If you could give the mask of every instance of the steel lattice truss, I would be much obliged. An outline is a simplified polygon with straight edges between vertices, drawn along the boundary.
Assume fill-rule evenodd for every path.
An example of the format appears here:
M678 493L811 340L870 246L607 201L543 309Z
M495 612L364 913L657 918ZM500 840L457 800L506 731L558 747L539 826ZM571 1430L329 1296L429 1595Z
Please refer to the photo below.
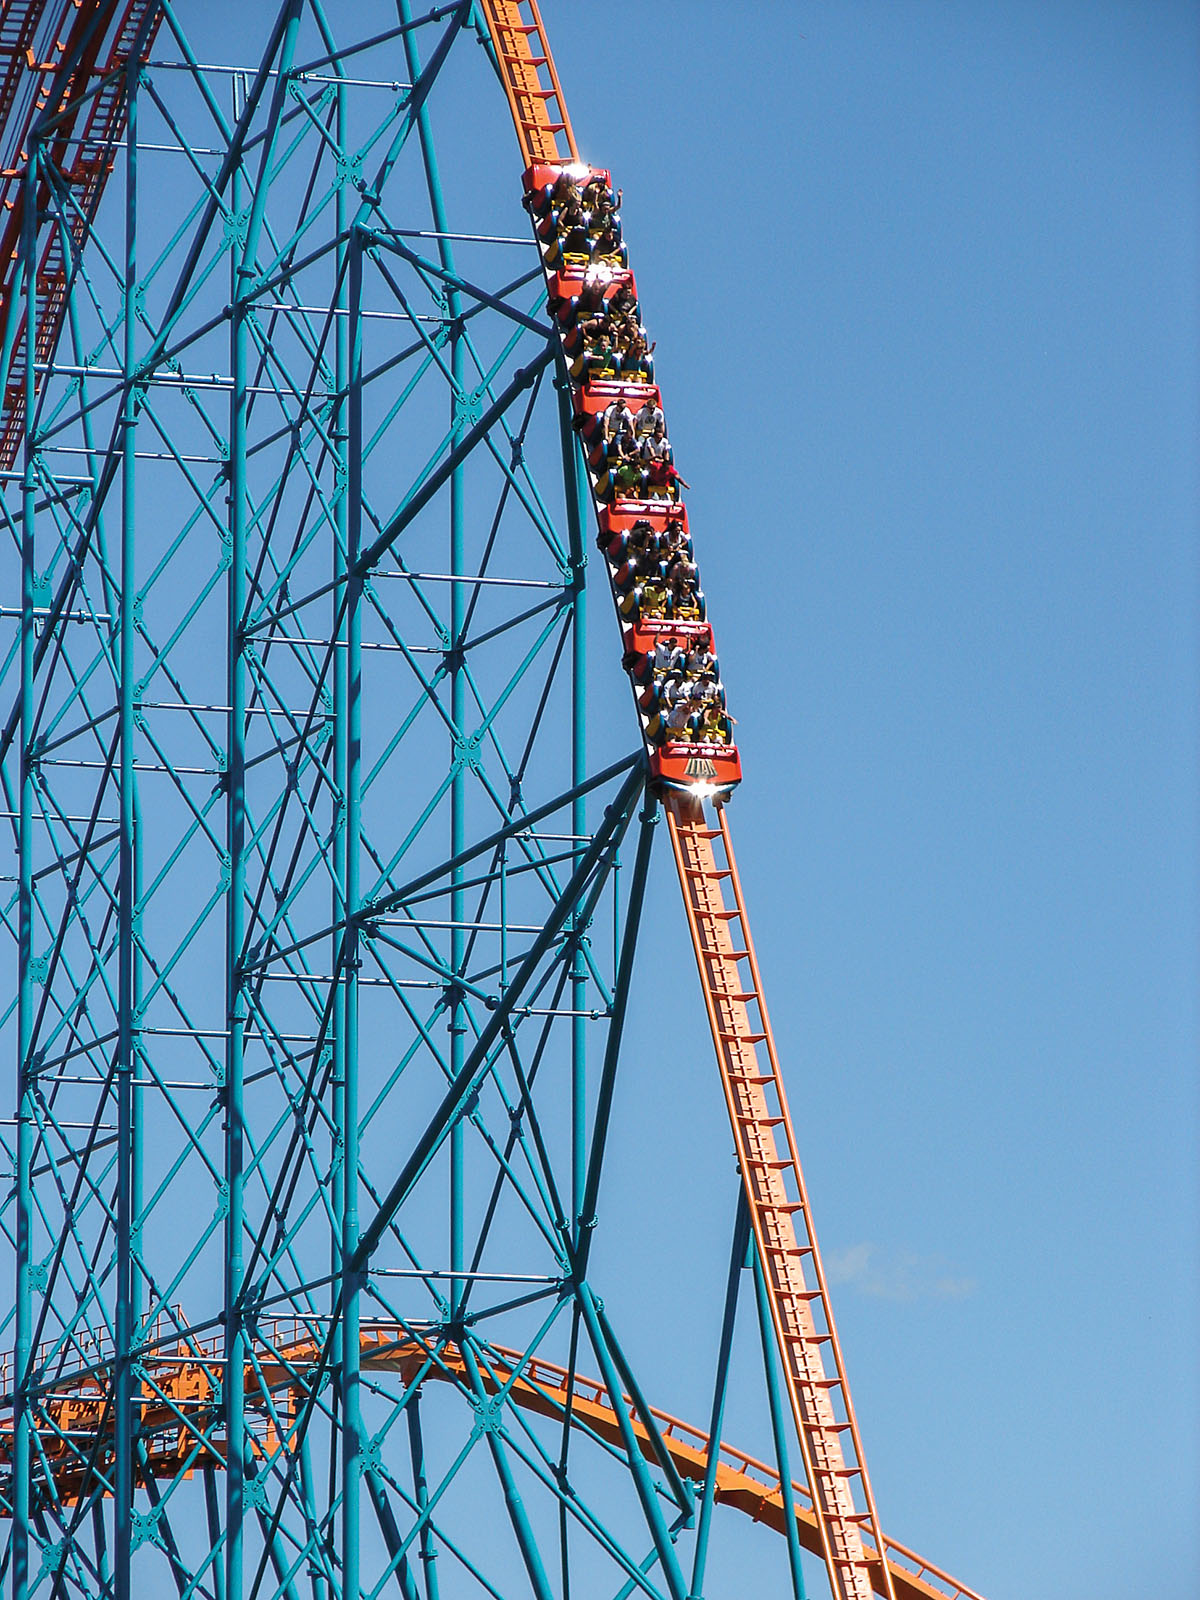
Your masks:
M246 1593L373 1592L390 1573L405 1593L434 1550L482 1586L546 1566L520 1496L541 1480L618 1587L631 1562L590 1507L561 1423L538 1430L493 1393L498 1339L570 1363L604 1328L583 1275L615 1057L612 872L641 802L641 759L589 773L582 748L583 550L574 454L561 448L538 261L530 247L462 242L464 187L441 186L426 101L458 39L481 57L466 5L346 57L316 7L284 6L258 73L230 74L154 65L129 73L127 131L95 227L78 228L46 135L29 154L40 197L27 244L56 230L68 262L68 318L50 360L14 331L11 360L30 397L20 458L4 482L8 621L4 795L21 862L5 906L14 998L5 1019L26 1062L17 1125L3 1141L16 1177L4 1229L22 1274L6 1342L33 1360L2 1490L18 1531L7 1558L14 1592L101 1593L131 1563L136 1592L214 1593L243 1584ZM509 1493L511 1551L496 1559L454 1521ZM429 1371L447 1379L424 1405L463 1456L426 1463L416 1394ZM188 62L186 35L168 13L152 61ZM343 79L406 80L384 93Z

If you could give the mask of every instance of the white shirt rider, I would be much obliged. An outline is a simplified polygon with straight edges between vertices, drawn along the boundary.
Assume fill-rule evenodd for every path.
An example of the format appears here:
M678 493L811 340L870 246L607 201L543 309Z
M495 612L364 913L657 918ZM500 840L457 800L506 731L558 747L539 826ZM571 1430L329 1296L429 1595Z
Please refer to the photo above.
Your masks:
M622 397L612 402L603 414L604 437L610 440L618 436L624 427L628 427L630 432L635 432L635 419L628 405Z
M665 417L662 409L652 397L647 399L637 413L635 421L635 430L638 438L647 438L653 434L656 426L661 421L665 427Z

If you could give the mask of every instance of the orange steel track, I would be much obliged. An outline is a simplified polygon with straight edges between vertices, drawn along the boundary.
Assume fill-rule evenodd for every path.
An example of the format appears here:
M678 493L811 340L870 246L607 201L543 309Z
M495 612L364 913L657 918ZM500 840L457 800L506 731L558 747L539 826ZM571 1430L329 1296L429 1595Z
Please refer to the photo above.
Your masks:
M576 161L579 155L536 0L483 0L482 6L496 50L498 66L526 167L536 162ZM550 115L552 104L558 116Z
M203 1468L224 1469L224 1459L212 1448L211 1429L219 1411L220 1343L188 1336L158 1340L142 1359L141 1431L147 1438L147 1458L139 1477L175 1478ZM112 1433L108 1371L104 1362L58 1374L42 1402L49 1424L38 1428L38 1458L53 1477L54 1491L66 1505L98 1487L111 1491ZM264 1325L254 1361L245 1370L247 1401L258 1412L257 1450L267 1457L288 1446L288 1430L305 1404L311 1375L321 1370L322 1332L289 1318ZM492 1359L481 1375L489 1393L508 1385L509 1396L521 1407L586 1431L620 1450L624 1438L604 1384L547 1361L501 1347L492 1347ZM370 1323L361 1332L362 1370L395 1372L406 1385L431 1380L461 1384L471 1398L466 1364L456 1346L424 1343L409 1330L393 1323ZM788 1509L777 1471L723 1441L716 1446L715 1499L782 1533ZM894 1593L898 1600L981 1600L977 1594L890 1538L885 1543L886 1569L874 1548L867 1548L868 1575L876 1594ZM708 1470L711 1441L707 1434L667 1412L650 1407L665 1448L681 1477L702 1484ZM801 1545L818 1555L822 1553L821 1534L808 1489L792 1482L791 1504ZM655 1443L628 1399L639 1449L649 1461L656 1460ZM11 1427L0 1426L0 1472L11 1462Z
M724 808L717 807L718 827L708 827L700 804L672 795L665 808L750 1216L821 1537L821 1550L837 1596L865 1600L872 1585L871 1559L863 1535L878 1550L882 1536L867 1473L819 1251Z
M81 5L65 0L0 0L0 126L4 165L0 175L0 372L4 375L0 403L0 469L11 469L20 447L25 413L25 379L19 368L15 377L10 362L15 330L8 327L10 310L20 291L18 276L26 202L25 172L31 131L40 119L44 129L36 208L39 221L35 348L37 364L45 365L54 352L66 313L71 262L64 246L63 229L77 249L95 216L125 122L125 82L123 68L140 37L142 54L148 51L162 16L155 0L109 0ZM38 61L33 43L43 45L47 59Z

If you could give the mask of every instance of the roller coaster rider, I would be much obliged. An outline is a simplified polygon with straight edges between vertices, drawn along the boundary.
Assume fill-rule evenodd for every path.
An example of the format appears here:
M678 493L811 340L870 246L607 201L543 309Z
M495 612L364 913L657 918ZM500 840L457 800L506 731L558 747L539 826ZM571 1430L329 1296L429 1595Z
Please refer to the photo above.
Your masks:
M622 329L614 342L618 345L619 376L623 383L652 384L654 369L652 347L646 339L645 330L639 326L634 330Z
M714 704L707 707L701 716L695 730L695 741L705 743L726 744L731 743L733 718L718 705Z
M581 196L576 180L565 170L559 173L545 203L551 208L561 208L572 203L581 204Z
M634 415L623 396L618 395L605 410L602 415L603 438L607 442L617 439L624 431L634 433Z
M628 282L622 282L607 303L610 314L631 320L636 324L639 320L639 306L636 296Z
M563 320L570 326L580 325L592 317L604 315L607 309L605 298L609 282L603 273L589 269L585 276L579 294L567 302L567 309Z
M679 485L688 490L692 486L681 475L670 460L663 458L650 460L646 467L646 486L649 496L657 498L661 497L676 501L679 497Z
M661 424L665 429L665 415L655 395L647 398L634 417L635 431L638 437L644 439L653 434L657 425Z
M641 451L643 461L647 463L654 461L673 462L673 453L665 431L665 424L661 418L655 423L652 434L642 442Z
M687 698L679 698L672 703L664 720L667 740L688 740L691 733L694 714Z
M669 637L657 639L651 658L652 669L656 679L681 678L684 674L687 659L682 648L676 639Z
M643 484L643 471L635 442L631 433L623 433L618 440L618 449L622 452L614 465L610 466L608 476L614 496L618 498L640 497Z
M686 654L683 664L683 671L689 677L700 677L708 672L716 676L718 671L716 658L705 642L699 640Z
M619 218L619 211L623 196L623 190L619 189L614 193L607 181L598 174L593 174L584 185L581 197L582 203L585 209L604 218L615 217Z
M673 598L681 602L685 602L693 597L698 590L699 572L696 562L681 552L673 557L666 565L665 574Z

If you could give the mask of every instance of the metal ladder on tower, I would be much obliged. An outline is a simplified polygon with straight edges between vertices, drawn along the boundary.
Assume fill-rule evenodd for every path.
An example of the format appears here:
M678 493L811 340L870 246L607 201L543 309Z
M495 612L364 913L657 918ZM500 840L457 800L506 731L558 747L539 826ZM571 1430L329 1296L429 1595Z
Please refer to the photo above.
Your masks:
M829 1299L724 808L716 807L717 827L709 826L701 802L673 792L663 800L756 1244L769 1290L772 1317L826 1561L836 1600L869 1600L872 1589L896 1600L891 1574L876 1554L885 1548L867 1473ZM875 1549L864 1549L864 1533Z

